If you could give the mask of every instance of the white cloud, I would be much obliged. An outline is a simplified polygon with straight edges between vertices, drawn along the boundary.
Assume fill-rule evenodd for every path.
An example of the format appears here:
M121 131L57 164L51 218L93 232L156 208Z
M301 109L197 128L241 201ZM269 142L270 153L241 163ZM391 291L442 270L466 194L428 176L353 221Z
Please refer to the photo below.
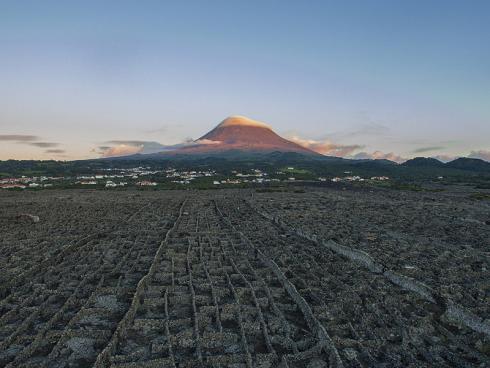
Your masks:
M103 157L114 157L130 155L135 154L141 152L142 148L143 147L123 144L119 144L119 145L111 147L99 147L100 151L99 152L102 156Z
M297 136L292 136L287 139L293 142L298 144L304 147L325 155L329 155L333 156L344 157L351 154L355 151L362 148L363 146L355 144L353 145L347 145L337 144L332 142L328 140L320 140L304 139Z
M146 154L156 153L175 150L176 149L199 145L209 145L222 143L219 141L215 141L206 139L196 140L188 139L181 143L173 145L164 145L157 142L150 141L128 140L114 140L106 142L104 146L99 146L98 149L92 151L99 153L103 157L117 157L131 155L139 153Z
M431 156L431 158L434 158L440 161L445 163L451 161L452 161L459 157L459 156L450 155L446 154L441 154L437 155Z
M490 162L490 150L476 150L478 151L473 151L467 156L470 158L478 158Z
M375 151L371 153L363 152L361 152L349 157L349 158L356 159L385 159L396 162L400 163L406 161L406 158L404 158L392 152L388 153L386 153L379 151Z

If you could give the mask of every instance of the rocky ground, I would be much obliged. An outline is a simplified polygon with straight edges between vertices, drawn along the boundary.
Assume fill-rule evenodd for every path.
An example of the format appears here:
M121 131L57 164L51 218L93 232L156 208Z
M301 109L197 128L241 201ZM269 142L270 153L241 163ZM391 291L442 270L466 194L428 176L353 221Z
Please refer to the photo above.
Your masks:
M490 205L473 201L461 194L308 189L303 193L259 193L249 190L183 191L84 191L0 192L0 367L389 367L485 367L490 365L489 302Z
M252 203L272 215L280 218L290 225L316 235L321 239L333 239L339 243L366 252L385 265L404 275L420 280L462 304L483 318L490 318L490 201L475 201L457 187L457 190L438 193L401 191L366 191L320 190L304 193L277 193L269 194L255 193Z

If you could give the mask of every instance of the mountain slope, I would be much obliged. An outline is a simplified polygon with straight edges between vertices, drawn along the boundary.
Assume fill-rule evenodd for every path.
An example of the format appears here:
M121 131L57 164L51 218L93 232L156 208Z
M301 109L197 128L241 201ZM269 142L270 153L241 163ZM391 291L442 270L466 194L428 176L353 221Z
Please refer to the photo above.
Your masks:
M244 117L240 116L233 116L224 120L212 130L197 140L191 145L174 150L169 154L199 154L220 153L228 151L263 152L294 152L311 155L320 155L315 152L283 138L276 134L267 124Z
M486 172L490 172L490 162L485 161L480 159L472 158L464 158L462 157L446 163L446 167L464 170L468 170Z
M407 162L402 163L402 166L411 167L433 167L437 168L444 167L444 163L434 158L418 157L412 159L405 161Z

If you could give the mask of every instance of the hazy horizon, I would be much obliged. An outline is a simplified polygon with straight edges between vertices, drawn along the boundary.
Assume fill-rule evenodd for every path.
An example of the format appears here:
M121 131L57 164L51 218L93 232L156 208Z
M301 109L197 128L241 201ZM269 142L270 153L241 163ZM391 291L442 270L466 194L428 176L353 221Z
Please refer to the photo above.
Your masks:
M462 156L490 160L490 44L490 3L483 1L416 1L408 2L374 1L286 3L277 1L236 3L223 1L174 3L113 1L101 2L22 1L18 2L0 2L0 159L47 159L72 160L146 151L199 138L230 115L242 115L268 123L280 135L324 154L353 158L386 158L398 161L418 156L434 157L446 160Z

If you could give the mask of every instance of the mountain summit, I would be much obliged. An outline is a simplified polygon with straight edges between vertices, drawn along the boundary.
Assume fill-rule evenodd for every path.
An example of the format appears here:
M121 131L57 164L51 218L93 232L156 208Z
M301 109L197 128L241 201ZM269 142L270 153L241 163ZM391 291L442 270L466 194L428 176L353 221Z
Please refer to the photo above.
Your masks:
M312 155L318 155L318 153L285 139L276 134L268 124L241 116L232 116L227 118L209 132L194 142L189 146L176 149L173 153L191 154L208 153L218 153L235 150L235 151L258 152L271 152L275 151L284 152L293 152Z

